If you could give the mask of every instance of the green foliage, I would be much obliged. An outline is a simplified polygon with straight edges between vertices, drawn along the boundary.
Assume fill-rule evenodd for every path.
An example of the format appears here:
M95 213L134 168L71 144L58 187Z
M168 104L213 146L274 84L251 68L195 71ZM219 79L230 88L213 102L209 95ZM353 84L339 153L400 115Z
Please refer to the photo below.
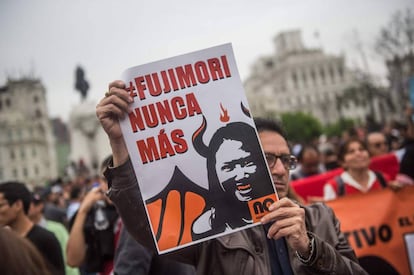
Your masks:
M281 119L284 128L287 133L289 140L295 142L309 142L318 137L322 134L322 127L320 122L316 118L311 115L300 112L293 113L284 113L281 115Z
M353 120L349 119L340 119L335 123L328 125L324 128L324 133L329 137L337 136L341 136L342 132L345 130L352 128L355 124Z

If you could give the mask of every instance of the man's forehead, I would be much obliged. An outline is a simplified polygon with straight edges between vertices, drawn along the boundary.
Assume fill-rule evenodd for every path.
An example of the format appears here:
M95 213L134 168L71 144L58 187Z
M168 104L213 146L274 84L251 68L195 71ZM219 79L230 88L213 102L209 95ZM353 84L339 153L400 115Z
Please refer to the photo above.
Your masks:
M385 136L383 134L379 133L371 133L368 137L368 141L372 142L379 141L383 141L385 140Z
M0 193L0 203L6 201L6 200L3 193Z
M290 149L287 143L287 142L279 133L271 131L261 131L263 132L259 132L259 136L262 147L265 152L267 151L278 154L283 153L288 154L290 153Z

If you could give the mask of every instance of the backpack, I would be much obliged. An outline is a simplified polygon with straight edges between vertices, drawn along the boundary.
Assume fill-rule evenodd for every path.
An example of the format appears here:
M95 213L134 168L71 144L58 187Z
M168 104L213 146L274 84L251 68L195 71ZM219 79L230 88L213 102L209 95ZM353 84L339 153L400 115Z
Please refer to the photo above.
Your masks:
M337 184L337 189L338 193L337 196L340 197L345 195L345 184L341 177L336 175L335 180ZM375 174L382 188L388 187L385 179L381 173L376 171L374 171Z

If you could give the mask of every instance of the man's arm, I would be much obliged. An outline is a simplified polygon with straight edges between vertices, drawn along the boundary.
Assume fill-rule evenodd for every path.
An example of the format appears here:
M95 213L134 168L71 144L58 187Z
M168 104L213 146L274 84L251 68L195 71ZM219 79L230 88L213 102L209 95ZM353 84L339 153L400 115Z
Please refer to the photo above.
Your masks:
M87 246L84 234L84 227L87 216L96 201L104 199L104 194L100 188L96 187L89 191L79 208L78 212L76 214L74 222L72 227L70 231L69 238L67 244L66 250L67 256L67 264L72 267L79 267L83 263L86 253Z

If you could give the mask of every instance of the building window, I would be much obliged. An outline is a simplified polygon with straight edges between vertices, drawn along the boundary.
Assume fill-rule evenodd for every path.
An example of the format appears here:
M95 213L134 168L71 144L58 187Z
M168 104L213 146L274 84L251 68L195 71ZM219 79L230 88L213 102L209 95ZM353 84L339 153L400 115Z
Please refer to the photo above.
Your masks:
M305 88L307 85L307 79L306 72L304 71L302 73L302 77Z
M34 158L37 154L36 148L32 148L32 155Z
M12 171L13 177L16 178L18 177L18 173L16 168L15 167Z
M39 175L39 168L36 166L34 166L34 173L36 176Z
M273 66L273 61L271 60L267 60L265 63L266 68L271 69Z
M344 77L344 72L342 66L339 66L338 68L338 72L341 79L345 78Z
M35 94L33 101L34 99L34 101L36 104L39 100L37 96Z
M316 87L316 74L313 68L311 71L311 75L312 81Z
M11 106L11 102L9 98L6 98L5 101L5 105L6 107L10 107Z
M10 159L14 160L15 158L15 153L13 149L10 149Z
M22 138L22 133L21 129L17 129L16 133L17 135L18 140L21 140Z
M320 69L320 74L322 81L322 83L325 83L325 72L323 68Z
M42 113L38 108L35 112L35 114L37 118L41 118L42 117Z
M23 175L26 179L28 176L28 171L26 167L23 167Z
M0 168L0 180L4 180L3 170L4 169Z
M329 70L330 71L331 81L333 84L335 81L335 75L334 68L331 66Z
M294 88L297 88L298 86L298 80L297 75L294 71L292 74L292 78L294 86Z
M25 159L25 149L23 148L21 148L20 153L21 159Z
M0 112L2 110L2 106L3 104L2 100L0 100Z

